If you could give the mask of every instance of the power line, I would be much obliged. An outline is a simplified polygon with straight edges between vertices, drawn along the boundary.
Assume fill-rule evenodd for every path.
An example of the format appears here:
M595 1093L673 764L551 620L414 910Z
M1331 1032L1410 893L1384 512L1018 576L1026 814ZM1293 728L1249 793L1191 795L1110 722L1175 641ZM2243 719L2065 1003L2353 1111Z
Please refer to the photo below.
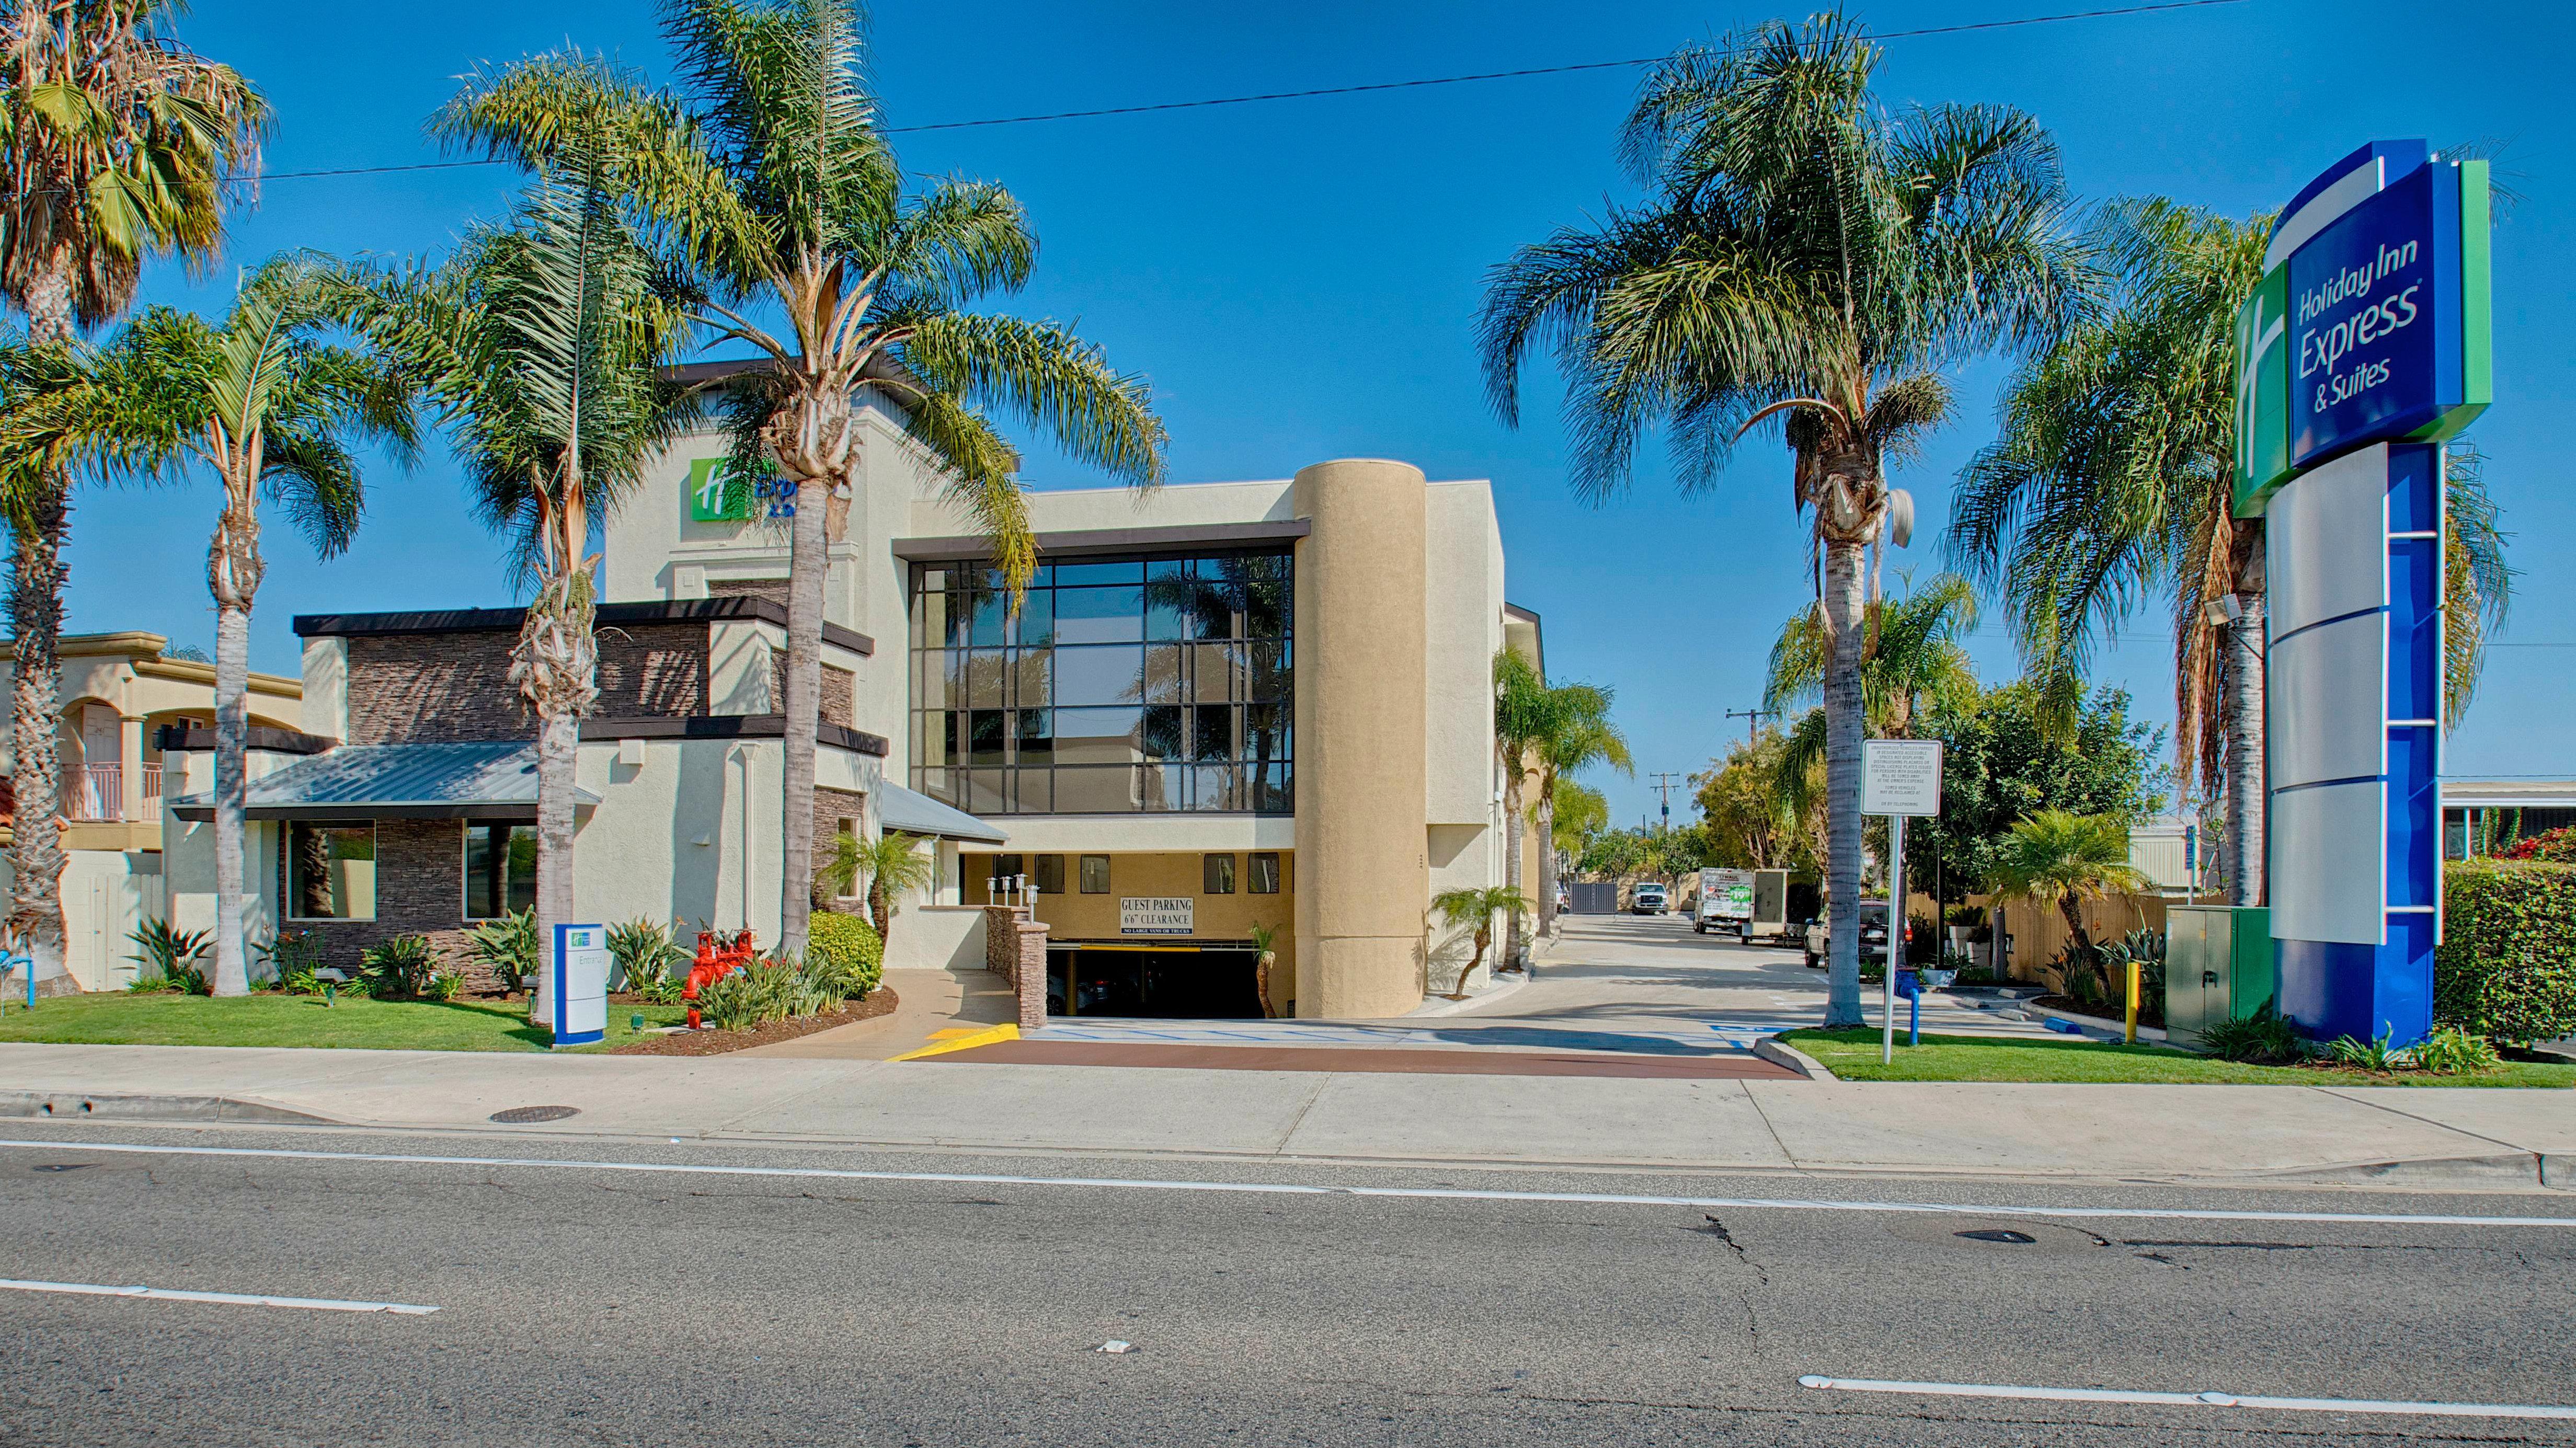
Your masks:
M886 128L889 135L1152 113L1463 84L1655 65L1670 57L1657 56L1246 95L984 119L933 123ZM2164 0L2160 3L1880 33L1867 38L1878 40L1914 38L2244 3L2250 0Z
M1157 103L888 127L884 134L906 134L1176 111L1476 83L1612 69L1630 69L1657 64L1670 57L1656 56ZM2156 3L1879 33L1868 38L1883 41L2036 26L2046 24L2252 3L2248 0L2162 0ZM229 178L222 185L458 169L514 164L500 159L472 159L272 172Z

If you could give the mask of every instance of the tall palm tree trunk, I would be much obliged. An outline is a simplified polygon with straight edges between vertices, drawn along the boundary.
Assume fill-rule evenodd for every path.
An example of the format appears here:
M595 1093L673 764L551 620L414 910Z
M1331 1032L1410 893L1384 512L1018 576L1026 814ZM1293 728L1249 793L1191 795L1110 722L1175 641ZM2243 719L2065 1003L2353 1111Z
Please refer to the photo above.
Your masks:
M66 861L55 821L61 812L62 784L57 738L60 719L59 644L67 570L61 557L68 526L68 484L57 467L47 467L22 516L14 518L10 604L14 656L12 785L14 796L10 932L40 978L60 974L66 967L60 880ZM74 338L71 253L68 243L57 244L24 293L28 343L32 348L65 344ZM67 188L69 180L58 172L49 178L57 189Z
M1828 1002L1825 1025L1829 1028L1862 1025L1859 972L1861 870L1863 846L1860 785L1865 718L1860 668L1864 646L1863 548L1860 542L1828 538L1823 544L1825 569L1823 600L1831 643L1823 694L1827 733L1828 907Z
M575 920L574 835L580 719L591 711L596 701L595 597L587 568L577 565L546 580L529 606L514 659L513 674L538 715L537 882L535 906L540 971L551 956L555 926ZM535 1018L536 996L531 993L531 1019Z
M2265 629L2266 599L2262 591L2250 590L2236 595L2242 614L2228 629L2230 649L2225 676L2224 722L2226 755L2229 903L2240 906L2261 905L2265 899L2266 832L2265 687L2261 648Z
M1543 942L1554 937L1556 916L1556 850L1553 832L1553 775L1542 780L1542 797L1538 806L1538 832L1541 848L1539 859L1538 935Z
M1521 888L1524 870L1525 823L1524 819L1521 760L1515 759L1507 762L1505 801L1506 832L1505 885L1517 893ZM1499 962L1500 967L1507 968L1521 960L1519 916L1514 912L1505 924L1503 948ZM1464 991L1465 979L1462 975L1457 988Z
M40 979L64 970L64 926L58 885L66 862L56 821L60 813L62 786L58 748L60 665L58 651L66 570L61 553L69 508L56 479L49 476L40 495L29 500L24 516L14 519L10 606L14 646L13 739L14 830L11 849L12 876L9 927L19 949L30 956Z
M212 992L218 996L247 995L249 983L243 908L245 883L247 682L251 614L264 567L258 551L258 529L252 483L226 480L227 499L208 549L208 584L217 609L215 704L216 724L215 790L216 922ZM242 476L255 479L258 462L255 457Z
M819 715L821 633L827 568L826 510L832 485L827 479L808 475L798 478L791 532L783 774L783 831L780 951L801 954L806 945L813 887L813 842Z

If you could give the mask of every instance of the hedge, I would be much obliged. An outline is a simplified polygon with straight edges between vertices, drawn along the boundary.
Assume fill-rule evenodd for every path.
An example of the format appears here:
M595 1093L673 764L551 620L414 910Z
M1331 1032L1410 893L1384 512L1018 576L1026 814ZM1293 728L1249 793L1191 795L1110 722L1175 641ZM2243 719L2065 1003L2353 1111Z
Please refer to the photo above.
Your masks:
M809 919L807 958L841 972L854 988L853 998L876 990L882 978L883 943L869 921L856 915L816 911Z
M2508 1042L2546 1041L2576 1034L2576 865L2473 860L2445 866L2444 937L2435 959L2434 1010L2436 1022Z

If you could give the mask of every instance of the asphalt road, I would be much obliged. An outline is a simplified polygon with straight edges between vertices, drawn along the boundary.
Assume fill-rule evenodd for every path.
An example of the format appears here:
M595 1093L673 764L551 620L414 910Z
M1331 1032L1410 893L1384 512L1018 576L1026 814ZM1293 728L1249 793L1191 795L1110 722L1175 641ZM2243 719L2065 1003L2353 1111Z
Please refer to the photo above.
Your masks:
M0 1290L0 1444L653 1444L1546 1445L2576 1442L2576 1423L1889 1395L1801 1388L1800 1376L2546 1405L2576 1401L2566 1326L2576 1309L2576 1226L2018 1217L2001 1213L1229 1191L752 1174L730 1168L961 1172L1266 1184L2149 1208L2576 1217L2576 1198L2526 1195L2443 1198L1779 1177L1435 1172L1177 1160L964 1157L480 1136L8 1125L1 1134L46 1145L0 1147L0 1278L435 1305L421 1316ZM637 1162L650 1170L104 1151L112 1144ZM1987 1228L2022 1232L2026 1244L1961 1238Z

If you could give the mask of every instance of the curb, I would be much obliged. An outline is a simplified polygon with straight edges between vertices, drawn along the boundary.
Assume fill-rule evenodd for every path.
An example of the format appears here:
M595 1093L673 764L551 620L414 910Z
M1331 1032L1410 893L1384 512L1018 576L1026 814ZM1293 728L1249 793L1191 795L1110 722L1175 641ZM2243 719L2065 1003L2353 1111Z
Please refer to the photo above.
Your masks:
M1756 1056L1796 1071L1810 1079L1831 1082L1840 1079L1818 1060L1777 1037L1767 1037L1755 1040L1752 1051Z
M2030 1017L2063 1021L2084 1029L2089 1036L2100 1033L2100 1037L2116 1041L2124 1039L2124 1026L2120 1023L2107 1023L2101 1018L2081 1015L2024 1001L2018 1008ZM2167 1029L2142 1024L2137 1028L2139 1041L2171 1044Z
M2257 1173L2227 1178L2242 1182L2249 1176L2262 1182L2301 1182L2395 1186L2431 1190L2545 1186L2576 1187L2567 1177L2576 1164L2560 1154L2558 1180L2553 1182L2549 1155L2531 1152L2510 1152L2469 1156L2389 1160Z
M983 1030L937 1042L911 1052L889 1058L889 1063L916 1060L1021 1038L1020 1027L1015 1023L1006 1023Z
M334 1119L253 1100L211 1095L187 1095L0 1091L0 1117L63 1120L128 1119L232 1122L240 1123L340 1125Z

